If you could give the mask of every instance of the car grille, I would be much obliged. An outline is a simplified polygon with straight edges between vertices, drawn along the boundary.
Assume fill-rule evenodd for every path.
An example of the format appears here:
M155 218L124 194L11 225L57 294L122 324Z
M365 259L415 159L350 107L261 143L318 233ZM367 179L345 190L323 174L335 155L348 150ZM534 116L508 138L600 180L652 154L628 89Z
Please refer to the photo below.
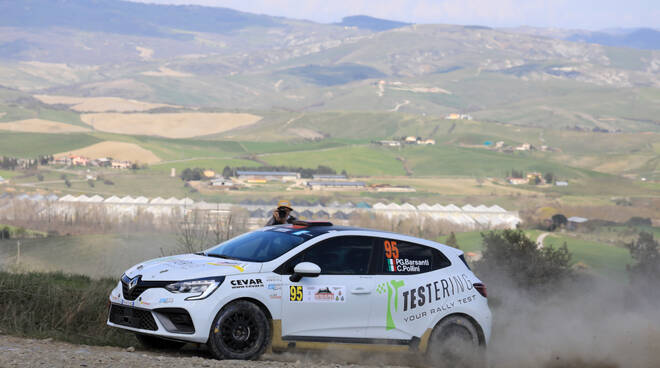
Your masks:
M138 277L138 281L135 287L131 290L129 290L129 284L131 280L124 274L121 279L123 299L124 299L133 301L142 294L145 290L152 288L164 288L168 284L173 282L171 281L143 281L139 275Z
M124 306L113 304L111 304L109 315L110 322L120 325L135 328L155 331L159 329L150 311Z

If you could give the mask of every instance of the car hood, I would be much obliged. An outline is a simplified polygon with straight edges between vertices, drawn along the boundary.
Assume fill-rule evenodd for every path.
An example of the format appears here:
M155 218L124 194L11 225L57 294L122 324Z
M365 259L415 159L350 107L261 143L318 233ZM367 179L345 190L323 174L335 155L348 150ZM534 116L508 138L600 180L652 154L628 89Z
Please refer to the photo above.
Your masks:
M223 259L194 254L179 255L154 259L137 264L124 273L131 279L141 274L143 281L175 281L226 275L260 272L261 267L261 263L239 261Z

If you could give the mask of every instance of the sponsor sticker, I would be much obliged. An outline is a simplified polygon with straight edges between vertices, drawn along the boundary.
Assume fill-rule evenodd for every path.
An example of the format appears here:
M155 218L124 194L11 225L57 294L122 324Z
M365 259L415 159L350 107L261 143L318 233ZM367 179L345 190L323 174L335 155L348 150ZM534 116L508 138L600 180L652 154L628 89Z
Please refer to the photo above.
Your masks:
M384 240L384 252L386 264L385 268L387 272L404 272L411 273L422 272L422 267L430 267L431 263L429 259L417 259L401 258L397 242L393 240Z
M206 263L209 265L216 266L223 266L232 267L236 269L240 272L244 272L247 265L246 263L241 263L231 262L220 261L216 262L210 262Z
M257 288L263 288L264 284L262 280L260 279L235 279L230 281L230 282L232 289Z
M317 303L345 303L347 296L345 286L334 286L330 285L326 286L313 286L291 285L289 289L289 301L294 302Z

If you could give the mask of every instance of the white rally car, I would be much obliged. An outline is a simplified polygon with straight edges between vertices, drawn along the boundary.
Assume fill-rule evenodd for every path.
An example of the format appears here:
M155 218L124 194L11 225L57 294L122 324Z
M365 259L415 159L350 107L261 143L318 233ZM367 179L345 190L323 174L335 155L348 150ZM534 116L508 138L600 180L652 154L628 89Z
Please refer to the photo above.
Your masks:
M426 353L434 361L447 359L448 355L478 354L489 341L491 330L491 315L487 302L485 287L470 270L460 250L427 240L375 230L334 226L326 222L298 222L291 225L272 226L244 234L201 253L161 258L140 263L126 271L116 288L111 292L108 325L135 332L142 343L152 347L177 347L187 342L206 343L215 357L222 359L256 359L270 346L274 349L324 347L329 343L376 344Z

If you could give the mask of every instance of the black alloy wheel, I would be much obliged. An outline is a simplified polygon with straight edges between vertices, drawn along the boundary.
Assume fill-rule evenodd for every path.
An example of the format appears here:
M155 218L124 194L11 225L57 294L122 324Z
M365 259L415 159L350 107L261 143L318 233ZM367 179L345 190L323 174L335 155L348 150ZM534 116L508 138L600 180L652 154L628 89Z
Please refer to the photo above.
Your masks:
M212 326L208 345L214 356L219 359L240 359L247 360L256 359L263 354L271 338L271 331L270 322L263 311L256 305L248 301L236 301L225 306L217 315Z

